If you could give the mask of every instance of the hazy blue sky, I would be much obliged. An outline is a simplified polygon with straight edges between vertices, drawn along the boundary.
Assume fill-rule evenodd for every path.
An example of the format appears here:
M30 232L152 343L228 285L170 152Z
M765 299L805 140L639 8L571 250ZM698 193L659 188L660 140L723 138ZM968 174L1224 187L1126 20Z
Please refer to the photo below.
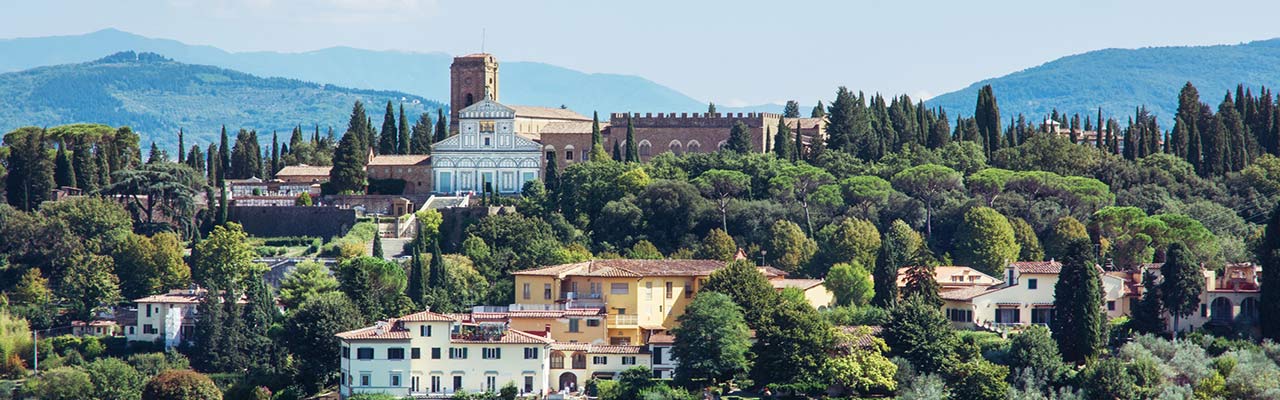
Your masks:
M1280 1L1173 0L1155 1L912 0L904 1L687 1L650 0L641 2L493 0L477 1L390 0L47 0L6 2L0 9L0 37L27 37L83 33L111 27L139 34L238 51L266 50L296 52L336 46L459 54L480 50L482 28L487 30L487 50L503 60L539 61L590 72L637 74L702 99L737 106L799 98L806 104L833 97L835 87L927 97L963 87L976 80L1006 74L1063 56L1100 48L1181 45L1231 44L1280 36Z

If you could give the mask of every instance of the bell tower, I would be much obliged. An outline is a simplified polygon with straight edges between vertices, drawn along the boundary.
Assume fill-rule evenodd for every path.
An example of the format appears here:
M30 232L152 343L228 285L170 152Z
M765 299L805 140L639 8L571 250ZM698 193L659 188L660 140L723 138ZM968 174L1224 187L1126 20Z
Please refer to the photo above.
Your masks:
M487 95L494 101L499 101L498 63L493 55L485 53L478 53L457 57L455 57L451 66L450 128L451 132L458 132L458 112L462 109L481 100Z

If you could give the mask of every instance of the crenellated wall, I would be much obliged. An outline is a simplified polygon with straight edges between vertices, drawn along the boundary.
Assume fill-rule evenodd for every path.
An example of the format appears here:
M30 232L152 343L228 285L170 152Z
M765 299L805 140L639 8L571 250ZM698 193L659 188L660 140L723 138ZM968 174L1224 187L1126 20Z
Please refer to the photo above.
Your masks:
M668 151L678 154L690 152L708 153L716 151L728 141L731 129L736 123L740 122L747 126L753 149L757 152L765 152L770 148L772 137L783 115L774 113L752 113L611 113L610 118L610 128L606 136L619 141L625 146L625 138L628 116L635 130L635 135L641 155L641 160L646 161L652 157Z

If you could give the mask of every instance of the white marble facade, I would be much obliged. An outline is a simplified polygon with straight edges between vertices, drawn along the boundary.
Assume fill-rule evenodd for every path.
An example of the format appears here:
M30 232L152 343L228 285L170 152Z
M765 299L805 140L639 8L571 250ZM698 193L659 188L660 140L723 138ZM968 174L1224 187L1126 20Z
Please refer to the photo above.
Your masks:
M498 193L505 194L519 193L525 182L539 179L541 170L541 148L539 144L515 133L515 110L492 100L486 96L483 100L458 111L459 133L434 144L432 150L432 163L435 193L483 192L485 182L489 182Z

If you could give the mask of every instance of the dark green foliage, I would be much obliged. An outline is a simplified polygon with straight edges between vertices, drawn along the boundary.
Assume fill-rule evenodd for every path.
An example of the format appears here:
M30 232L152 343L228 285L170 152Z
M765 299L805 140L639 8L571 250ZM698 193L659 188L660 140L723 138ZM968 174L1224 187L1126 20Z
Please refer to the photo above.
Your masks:
M408 267L409 271L405 295L417 305L420 310L423 307L427 299L428 289L427 284L428 274L421 250L416 245L412 251L412 255ZM431 262L435 263L435 257L433 256Z
M448 124L443 113L443 108L437 108L437 117L435 121L434 138L434 142L438 142L450 136L451 134L448 128Z
M54 178L55 184L59 187L78 187L76 179L76 174L71 160L66 151L65 146L63 141L59 141L55 161Z
M399 148L398 133L398 129L396 125L396 119L391 101L387 101L381 133L378 138L377 149L377 154L386 154L390 155L397 154Z
M947 365L955 360L955 349L959 342L949 323L938 306L928 302L919 296L908 296L892 310L889 322L884 328L883 337L895 355L905 358L921 372L931 373L940 371Z
M788 100L784 106L783 117L786 118L800 118L800 111L798 102L792 100Z
M329 189L332 193L342 193L346 192L357 193L362 192L366 182L367 146L363 140L368 128L366 125L363 106L358 100L352 110L351 124L339 143L333 157L333 166L330 173Z
M979 138L981 138L983 147L989 159L994 152L1002 147L1000 110L995 96L992 89L991 85L985 85L979 91L974 117L977 126Z
M1082 386L1085 390L1085 397L1092 400L1121 399L1128 399L1139 398L1136 393L1139 389L1133 376L1129 374L1123 361L1115 358L1108 358L1092 365L1082 373Z
M831 325L824 319L807 303L790 301L783 301L771 308L765 316L765 323L756 327L756 341L752 349L756 355L755 364L751 370L751 378L758 384L808 386L821 383L822 379L819 371L827 358L834 340Z
M884 232L880 251L873 274L875 294L872 300L872 304L879 307L891 308L896 304L898 297L897 281L899 268L907 267L909 262L920 249L922 242L920 235L902 220L894 220L889 229Z
M740 308L726 295L715 292L708 292L697 295L679 318L680 326L672 331L676 339L671 356L686 361L680 364L676 371L676 378L683 382L713 385L730 380L736 375L747 371L749 366L747 354L750 347L749 332Z
M384 252L380 233L374 235L374 238L372 244L372 254L371 254L374 258L385 259Z
M739 121L731 127L729 138L725 145L724 149L735 153L744 154L754 151L751 139L750 129L744 123Z
M702 290L721 293L729 296L743 311L748 326L754 329L760 329L763 325L767 325L766 320L772 312L772 308L778 305L779 299L776 292L763 274L750 261L735 261L729 263L723 268L713 272L702 287Z
M1277 205L1271 212L1264 230L1262 239L1256 249L1257 257L1262 268L1260 301L1259 302L1259 315L1280 315L1280 285L1273 284L1280 281L1280 205ZM1274 340L1280 340L1280 318L1261 318L1260 323L1264 337Z
M772 151L777 158L794 161L796 156L796 145L801 143L793 143L793 139L791 134L791 130L784 120L780 119L776 131L772 140ZM797 139L799 135L799 129L797 129Z
M231 151L229 169L225 177L227 179L246 179L254 177L260 177L261 165L261 151L256 131L242 129L237 133L235 144Z
M432 122L430 114L425 112L420 114L419 118L412 128L412 138L410 139L409 154L430 154L431 150L431 146L435 141Z
M986 400L1002 400L1008 398L1009 384L1005 381L1009 371L1008 367L979 358L947 367L947 374L951 383L949 387L954 397L961 399Z
M399 109L398 130L397 147L396 154L410 154L411 147L410 130L406 116L403 103L401 103Z
M638 144L635 139L634 126L629 113L627 118L625 159L622 161L629 162L637 162L641 161L638 148ZM710 108L714 109L714 104L712 104Z
M1141 299L1134 304L1131 316L1131 326L1136 332L1153 334L1162 333L1166 330L1166 323L1162 301L1161 285L1156 274L1152 271L1145 271L1142 276L1144 289Z
M358 257L342 262L335 271L340 291L357 306L363 316L375 320L397 316L407 312L413 304L404 294L408 282L404 269L392 262L380 258L370 257Z
M1064 248L1065 253L1060 261L1062 265L1058 281L1054 289L1054 312L1051 330L1065 361L1079 363L1095 357L1105 342L1107 332L1105 328L1106 318L1102 309L1103 304L1100 273L1093 260L1091 244L1086 240L1075 239L1067 243Z
M1010 370L1016 373L1028 371L1050 381L1055 381L1062 377L1069 369L1063 362L1056 343L1052 338L1048 329L1039 325L1033 326L1011 337L1008 357Z
M1180 319L1190 315L1198 310L1200 303L1200 296L1204 288L1204 278L1199 264L1190 250L1184 244L1175 242L1168 247L1165 263L1160 268L1162 280L1160 287L1160 299L1164 309L1174 318L1173 329L1178 332Z
M341 293L330 293L309 301L289 316L284 325L283 343L292 352L297 368L297 380L310 394L338 380L337 369L333 367L339 363L339 340L334 334L358 328L365 322L357 308Z
M935 277L935 269L933 265L925 262L917 262L916 265L909 266L906 272L906 283L902 290L902 298L919 297L921 301L939 307L943 306L943 301L939 294L941 288Z
M4 141L9 147L5 192L5 196L9 204L21 210L32 210L49 197L55 185L54 174L54 162L47 154L47 146L44 130L32 127L27 127L5 135Z

